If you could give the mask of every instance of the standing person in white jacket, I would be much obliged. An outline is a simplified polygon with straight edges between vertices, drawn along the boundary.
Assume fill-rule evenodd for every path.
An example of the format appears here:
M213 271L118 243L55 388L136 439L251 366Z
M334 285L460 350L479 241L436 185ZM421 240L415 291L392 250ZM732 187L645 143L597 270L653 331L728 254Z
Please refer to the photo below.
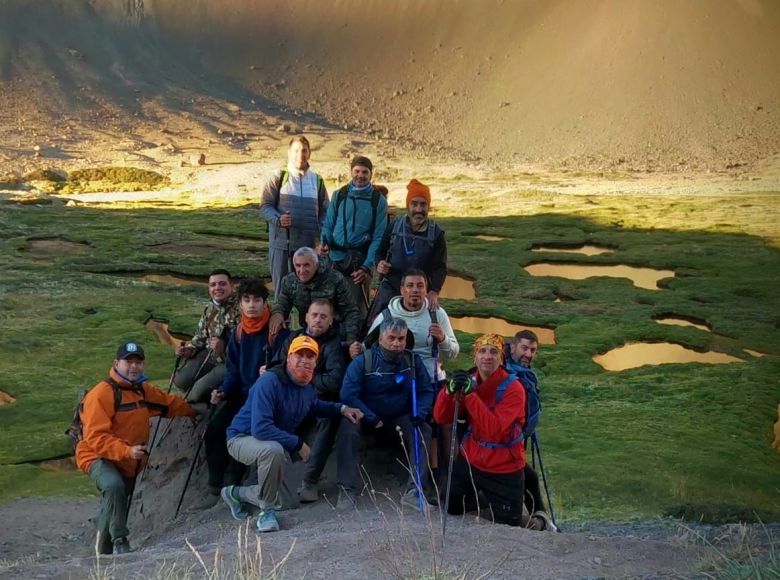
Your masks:
M400 318L405 321L414 339L413 352L421 358L434 384L434 389L438 390L440 383L446 379L442 366L442 359L454 359L459 354L459 344L452 328L448 315L442 307L429 312L429 303L427 297L428 283L426 274L422 270L412 269L405 272L401 280L401 295L391 299L387 309L379 314L370 327L366 342L371 342L370 338L388 314L394 318ZM434 339L438 348L438 361L435 369L433 355ZM353 358L359 354L359 347L350 347L350 353Z

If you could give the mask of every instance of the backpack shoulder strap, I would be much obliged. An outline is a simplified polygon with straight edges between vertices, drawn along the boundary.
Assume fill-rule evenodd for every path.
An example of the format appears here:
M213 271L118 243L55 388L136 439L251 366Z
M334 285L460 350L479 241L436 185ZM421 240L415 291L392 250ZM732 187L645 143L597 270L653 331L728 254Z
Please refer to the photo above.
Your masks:
M435 221L431 219L429 221L426 241L430 247L434 247L436 237L439 230L439 228Z
M501 383L498 387L496 393L496 404L500 403L504 395L506 390L513 380L515 380L515 376L513 374L509 374Z
M122 397L121 387L114 379L109 376L104 380L113 388L114 394L114 408L115 412L119 407L121 403Z
M372 197L371 201L372 213L372 228L371 235L373 235L373 232L376 226L377 213L377 209L380 193L377 189L372 187Z
M364 360L364 374L368 375L373 372L373 350L370 348L363 352Z

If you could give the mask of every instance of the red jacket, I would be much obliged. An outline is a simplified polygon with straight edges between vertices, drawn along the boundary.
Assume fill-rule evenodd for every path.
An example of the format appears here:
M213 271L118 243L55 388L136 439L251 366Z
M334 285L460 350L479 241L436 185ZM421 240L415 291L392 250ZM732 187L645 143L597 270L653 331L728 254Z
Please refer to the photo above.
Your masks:
M148 382L142 382L144 396L111 368L110 377L120 385L122 396L119 409L115 412L114 388L107 381L101 381L86 394L83 403L83 409L80 414L83 428L83 437L76 447L76 459L78 467L87 474L94 461L101 458L113 462L123 477L134 477L142 461L134 459L130 456L130 447L147 443L149 435L149 417L161 415L163 410L167 407L166 417L181 416L193 416L193 410L182 398L165 393ZM143 397L147 404L141 403Z
M494 448L481 445L478 441L496 444L505 444L517 438L525 421L525 390L516 378L507 387L499 404L495 400L498 387L509 374L502 368L498 368L487 380L482 381L476 372L477 389L462 399L459 413L460 417L466 416L470 429L468 435L463 439L460 450L465 459L475 468L488 473L511 473L523 469L526 463L524 445L521 440L510 446ZM451 424L454 410L454 397L442 389L437 398L434 409L434 419L438 424Z

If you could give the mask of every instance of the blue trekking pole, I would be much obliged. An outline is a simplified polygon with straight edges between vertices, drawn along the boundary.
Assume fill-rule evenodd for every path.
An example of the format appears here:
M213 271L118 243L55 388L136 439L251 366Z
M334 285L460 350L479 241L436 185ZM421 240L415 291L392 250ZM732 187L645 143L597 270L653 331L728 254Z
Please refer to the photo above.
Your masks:
M423 512L423 493L421 484L420 463L420 438L419 429L413 422L412 424L414 439L415 465L415 482L418 492L418 510ZM414 418L418 417L418 410L416 386L416 375L414 367L414 354L412 354L411 361L412 366L411 370L412 404L412 414Z

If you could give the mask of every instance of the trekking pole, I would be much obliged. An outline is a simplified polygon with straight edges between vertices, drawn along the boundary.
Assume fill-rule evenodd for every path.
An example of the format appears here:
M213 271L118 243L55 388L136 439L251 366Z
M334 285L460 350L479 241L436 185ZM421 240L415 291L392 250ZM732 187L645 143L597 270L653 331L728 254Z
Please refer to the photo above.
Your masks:
M538 456L541 475L550 514L552 522L560 532L555 516L548 485L546 471L544 467L541 451L536 432L531 436L532 442L532 454Z
M134 497L136 489L136 480L138 479L138 475L141 469L141 460L139 459L137 463L133 478L133 484L131 493L127 503L125 518L126 521L129 517L132 501Z
M174 517L175 519L177 517L190 482L193 471L196 464L205 439L206 433L217 408L219 405L211 407L206 424L199 438L199 442L195 453L183 488L178 501Z
M415 478L415 482L418 492L418 510L423 512L423 492L421 483L420 462L420 438L419 427L412 423L414 442L415 464L414 474ZM412 413L413 417L418 418L418 409L416 391L416 378L414 368L411 369L412 377ZM414 355L412 355L411 361L414 366Z
M290 225L285 229L286 237L286 250L288 265L288 272L295 272L294 267L293 258L290 249ZM288 214L291 212L287 211L286 213Z
M139 485L143 482L147 468L149 464L149 460L151 456L151 452L154 448L155 443L159 430L161 422L159 416L155 427L151 441L148 448L149 450L149 456L147 457L147 461L141 474ZM178 370L179 365L182 358L181 356L177 356L175 360L174 368L170 376L167 390L167 394L171 391L175 375ZM182 341L179 345L183 347L185 343Z
M186 398L194 386L195 383L199 380L201 372L214 353L213 349L208 348L205 356L194 377L192 384L184 393L184 398L186 401ZM169 434L172 424L170 420L157 443L158 448L164 439Z
M451 489L451 483L456 450L457 436L457 423L459 412L460 392L456 392L455 398L451 435L448 470L442 519L442 545L443 547L446 535L446 526Z

